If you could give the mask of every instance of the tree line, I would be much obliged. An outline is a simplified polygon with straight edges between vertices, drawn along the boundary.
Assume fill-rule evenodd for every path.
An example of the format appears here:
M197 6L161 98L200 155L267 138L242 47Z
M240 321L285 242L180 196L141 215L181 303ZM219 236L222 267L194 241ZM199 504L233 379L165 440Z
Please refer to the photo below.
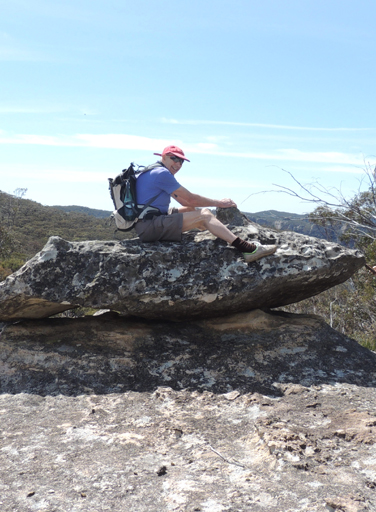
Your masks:
M27 190L20 188L9 194L0 191L0 280L2 280L21 266L43 248L50 236L58 236L71 241L122 239L135 236L132 232L123 234L115 231L115 226L109 218L97 218L87 214L76 212L66 212L58 208L46 206L24 198Z

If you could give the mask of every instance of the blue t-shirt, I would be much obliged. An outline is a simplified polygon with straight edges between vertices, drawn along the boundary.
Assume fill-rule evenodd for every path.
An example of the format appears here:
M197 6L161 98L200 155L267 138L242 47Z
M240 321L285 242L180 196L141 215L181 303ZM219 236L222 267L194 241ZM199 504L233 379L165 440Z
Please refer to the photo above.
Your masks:
M163 214L167 214L170 202L170 195L181 186L167 168L161 166L146 172L139 175L136 182L136 191L138 204L146 204L154 197L161 192L157 199L152 202L151 206L157 207Z

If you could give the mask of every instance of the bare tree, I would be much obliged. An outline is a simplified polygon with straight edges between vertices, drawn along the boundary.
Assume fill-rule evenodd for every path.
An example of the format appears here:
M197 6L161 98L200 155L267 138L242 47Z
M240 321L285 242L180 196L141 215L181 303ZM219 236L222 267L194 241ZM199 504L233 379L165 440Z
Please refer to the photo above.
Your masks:
M361 249L369 260L376 262L376 167L365 161L362 177L359 181L358 190L353 197L349 199L343 194L341 189L333 187L329 188L317 182L305 185L296 179L291 172L283 170L290 176L297 187L296 189L276 184L272 184L278 188L277 192L284 193L316 206L313 212L308 215L309 220L325 229L328 235L330 230L338 235L340 240ZM376 275L376 267L366 265L367 269Z
M376 195L375 174L376 168L373 168L369 163L365 163L363 176L359 183L358 191L355 196L350 199L346 198L340 189L332 187L328 188L317 182L308 185L304 185L295 178L291 172L283 170L289 175L298 187L298 190L277 184L272 184L279 189L278 192L284 193L308 203L316 205L314 212L308 216L312 222L322 225L342 226L346 228L346 236L357 240L365 238L371 242L376 241Z

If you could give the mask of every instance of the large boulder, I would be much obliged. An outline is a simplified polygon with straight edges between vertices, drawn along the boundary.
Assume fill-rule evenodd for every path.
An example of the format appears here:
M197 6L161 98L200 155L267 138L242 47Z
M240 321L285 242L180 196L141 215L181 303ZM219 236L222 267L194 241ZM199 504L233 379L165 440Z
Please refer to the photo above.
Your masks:
M93 393L102 394L131 390L139 392L152 391L159 386L222 393L235 389L242 393L258 393L279 396L279 384L293 382L305 386L312 386L341 383L376 388L376 354L331 328L323 319L315 315L299 315L278 311L253 311L212 318L175 322L123 317L113 312L77 318L53 318L21 321L4 325L0 337L0 392L48 395Z
M274 308L300 301L346 281L366 262L362 253L337 244L290 232L278 232L250 222L236 209L220 210L218 215L237 235L249 240L258 240L263 244L277 244L278 248L275 254L250 264L246 263L239 252L207 232L185 234L181 243L143 243L138 240L69 242L58 237L51 237L45 247L19 270L0 283L0 321L43 318L78 306L112 310L127 316L176 320L224 315L260 308Z

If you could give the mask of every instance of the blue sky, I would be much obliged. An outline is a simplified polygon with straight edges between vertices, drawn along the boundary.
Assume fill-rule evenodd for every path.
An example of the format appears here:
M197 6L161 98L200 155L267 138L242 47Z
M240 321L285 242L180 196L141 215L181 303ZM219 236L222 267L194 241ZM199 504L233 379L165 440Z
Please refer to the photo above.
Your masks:
M273 209L304 214L314 206L273 191L279 185L296 188L287 171L305 185L317 181L328 189L337 188L350 197L358 190L365 162L376 163L375 36L376 3L370 0L262 0L157 1L133 0L0 0L0 190L11 193L18 188L27 188L26 198L48 205L79 205L108 210L112 209L107 179L116 175L131 162L146 165L155 161L153 153L172 143L181 146L190 160L177 175L179 182L190 190L212 198L231 197L243 211L254 212Z

